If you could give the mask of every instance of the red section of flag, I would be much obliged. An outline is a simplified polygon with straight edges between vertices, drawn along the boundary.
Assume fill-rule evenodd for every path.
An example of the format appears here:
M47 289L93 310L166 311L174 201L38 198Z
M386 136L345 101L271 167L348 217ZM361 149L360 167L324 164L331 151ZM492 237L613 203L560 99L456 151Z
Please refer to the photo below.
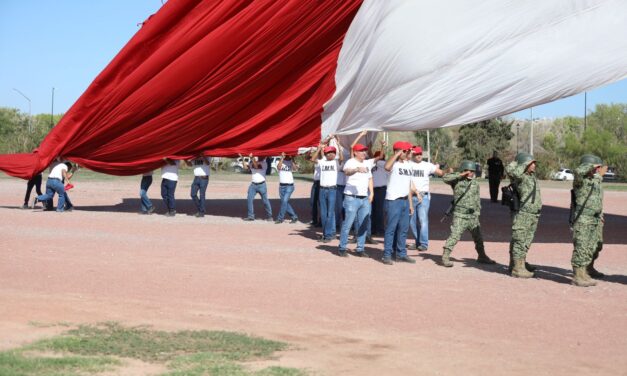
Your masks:
M71 160L93 170L116 175L132 175L160 167L163 157L186 158L202 153L215 156L232 156L238 153L262 155L293 154L298 147L315 145L319 141L322 107L335 91L334 78L337 59L344 36L362 0L324 1L231 0L215 1L189 0L169 0L159 12L150 18L65 115L33 154L0 155L0 169L14 176L28 178L43 170L57 156Z

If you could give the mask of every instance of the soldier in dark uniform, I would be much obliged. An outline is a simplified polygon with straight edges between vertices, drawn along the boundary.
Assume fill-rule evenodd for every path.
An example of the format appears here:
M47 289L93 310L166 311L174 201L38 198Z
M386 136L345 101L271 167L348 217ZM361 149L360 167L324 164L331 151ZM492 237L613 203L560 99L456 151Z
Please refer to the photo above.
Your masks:
M497 202L498 198L499 186L504 174L504 168L502 160L498 158L498 154L495 150L492 157L487 160L489 181L490 197L492 202Z

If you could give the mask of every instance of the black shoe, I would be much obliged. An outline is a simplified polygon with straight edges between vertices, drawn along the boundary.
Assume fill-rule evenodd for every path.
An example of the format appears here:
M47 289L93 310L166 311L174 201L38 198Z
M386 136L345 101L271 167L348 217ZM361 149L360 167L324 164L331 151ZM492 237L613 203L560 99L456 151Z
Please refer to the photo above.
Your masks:
M279 224L283 223L283 220L278 220L278 219L274 221L275 224Z
M355 256L360 257L369 258L370 256L364 251L359 251L361 252L357 252L356 251Z
M254 221L255 219L250 217L246 217L242 219L245 221Z
M407 250L416 250L417 248L415 244L411 243L412 244L407 244L406 247Z
M402 256L404 257L397 257L397 261L399 262L403 262L415 264L417 262L414 259L407 256Z
M293 224L298 222L298 218L293 218L290 220L290 224Z
M29 209L29 208L28 204L23 204L21 207L21 209Z
M146 214L152 214L154 212L155 208L156 207L152 206L147 210Z
M176 215L176 211L174 210L170 210L172 211L168 211L165 215L165 216L170 217L174 217Z
M338 250L338 256L343 257L348 257L348 253L347 250Z
M333 241L333 239L331 238L322 238L320 241L323 243L329 243Z
M204 213L200 212L198 212L193 216L200 218L204 217Z
M388 265L393 265L393 262L391 258L389 257L383 257L381 260L383 264Z
M366 241L364 241L368 244L377 244L379 243L370 236L368 237L366 237Z

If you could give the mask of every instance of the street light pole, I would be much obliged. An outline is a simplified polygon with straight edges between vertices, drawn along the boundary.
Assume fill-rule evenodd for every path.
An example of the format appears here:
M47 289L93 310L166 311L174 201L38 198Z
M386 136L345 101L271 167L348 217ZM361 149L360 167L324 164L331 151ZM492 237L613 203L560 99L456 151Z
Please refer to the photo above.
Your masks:
M530 149L529 153L533 155L533 107L531 107L530 110L530 117L531 115L530 124Z
M31 126L31 100L23 93L19 90L15 88L12 89L17 92L21 95L28 101L29 105L29 115L28 122L29 132L31 132L32 131Z

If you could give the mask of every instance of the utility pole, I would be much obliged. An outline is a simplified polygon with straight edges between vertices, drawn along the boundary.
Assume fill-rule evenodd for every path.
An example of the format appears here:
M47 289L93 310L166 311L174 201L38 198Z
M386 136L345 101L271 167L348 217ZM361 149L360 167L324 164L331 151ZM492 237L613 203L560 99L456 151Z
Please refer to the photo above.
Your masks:
M585 133L587 126L587 92L588 91L584 92L584 133Z
M531 107L530 110L531 121L530 122L530 149L529 153L533 155L533 115L533 107Z
M31 115L31 100L23 93L19 90L15 88L12 89L17 92L27 100L29 104L29 113L28 124L29 132L32 132L31 121L32 116Z
M519 152L519 133L520 121L517 121L516 124L516 154L520 153Z
M427 130L427 148L428 158L428 162L431 163L431 159L430 142L430 130Z

